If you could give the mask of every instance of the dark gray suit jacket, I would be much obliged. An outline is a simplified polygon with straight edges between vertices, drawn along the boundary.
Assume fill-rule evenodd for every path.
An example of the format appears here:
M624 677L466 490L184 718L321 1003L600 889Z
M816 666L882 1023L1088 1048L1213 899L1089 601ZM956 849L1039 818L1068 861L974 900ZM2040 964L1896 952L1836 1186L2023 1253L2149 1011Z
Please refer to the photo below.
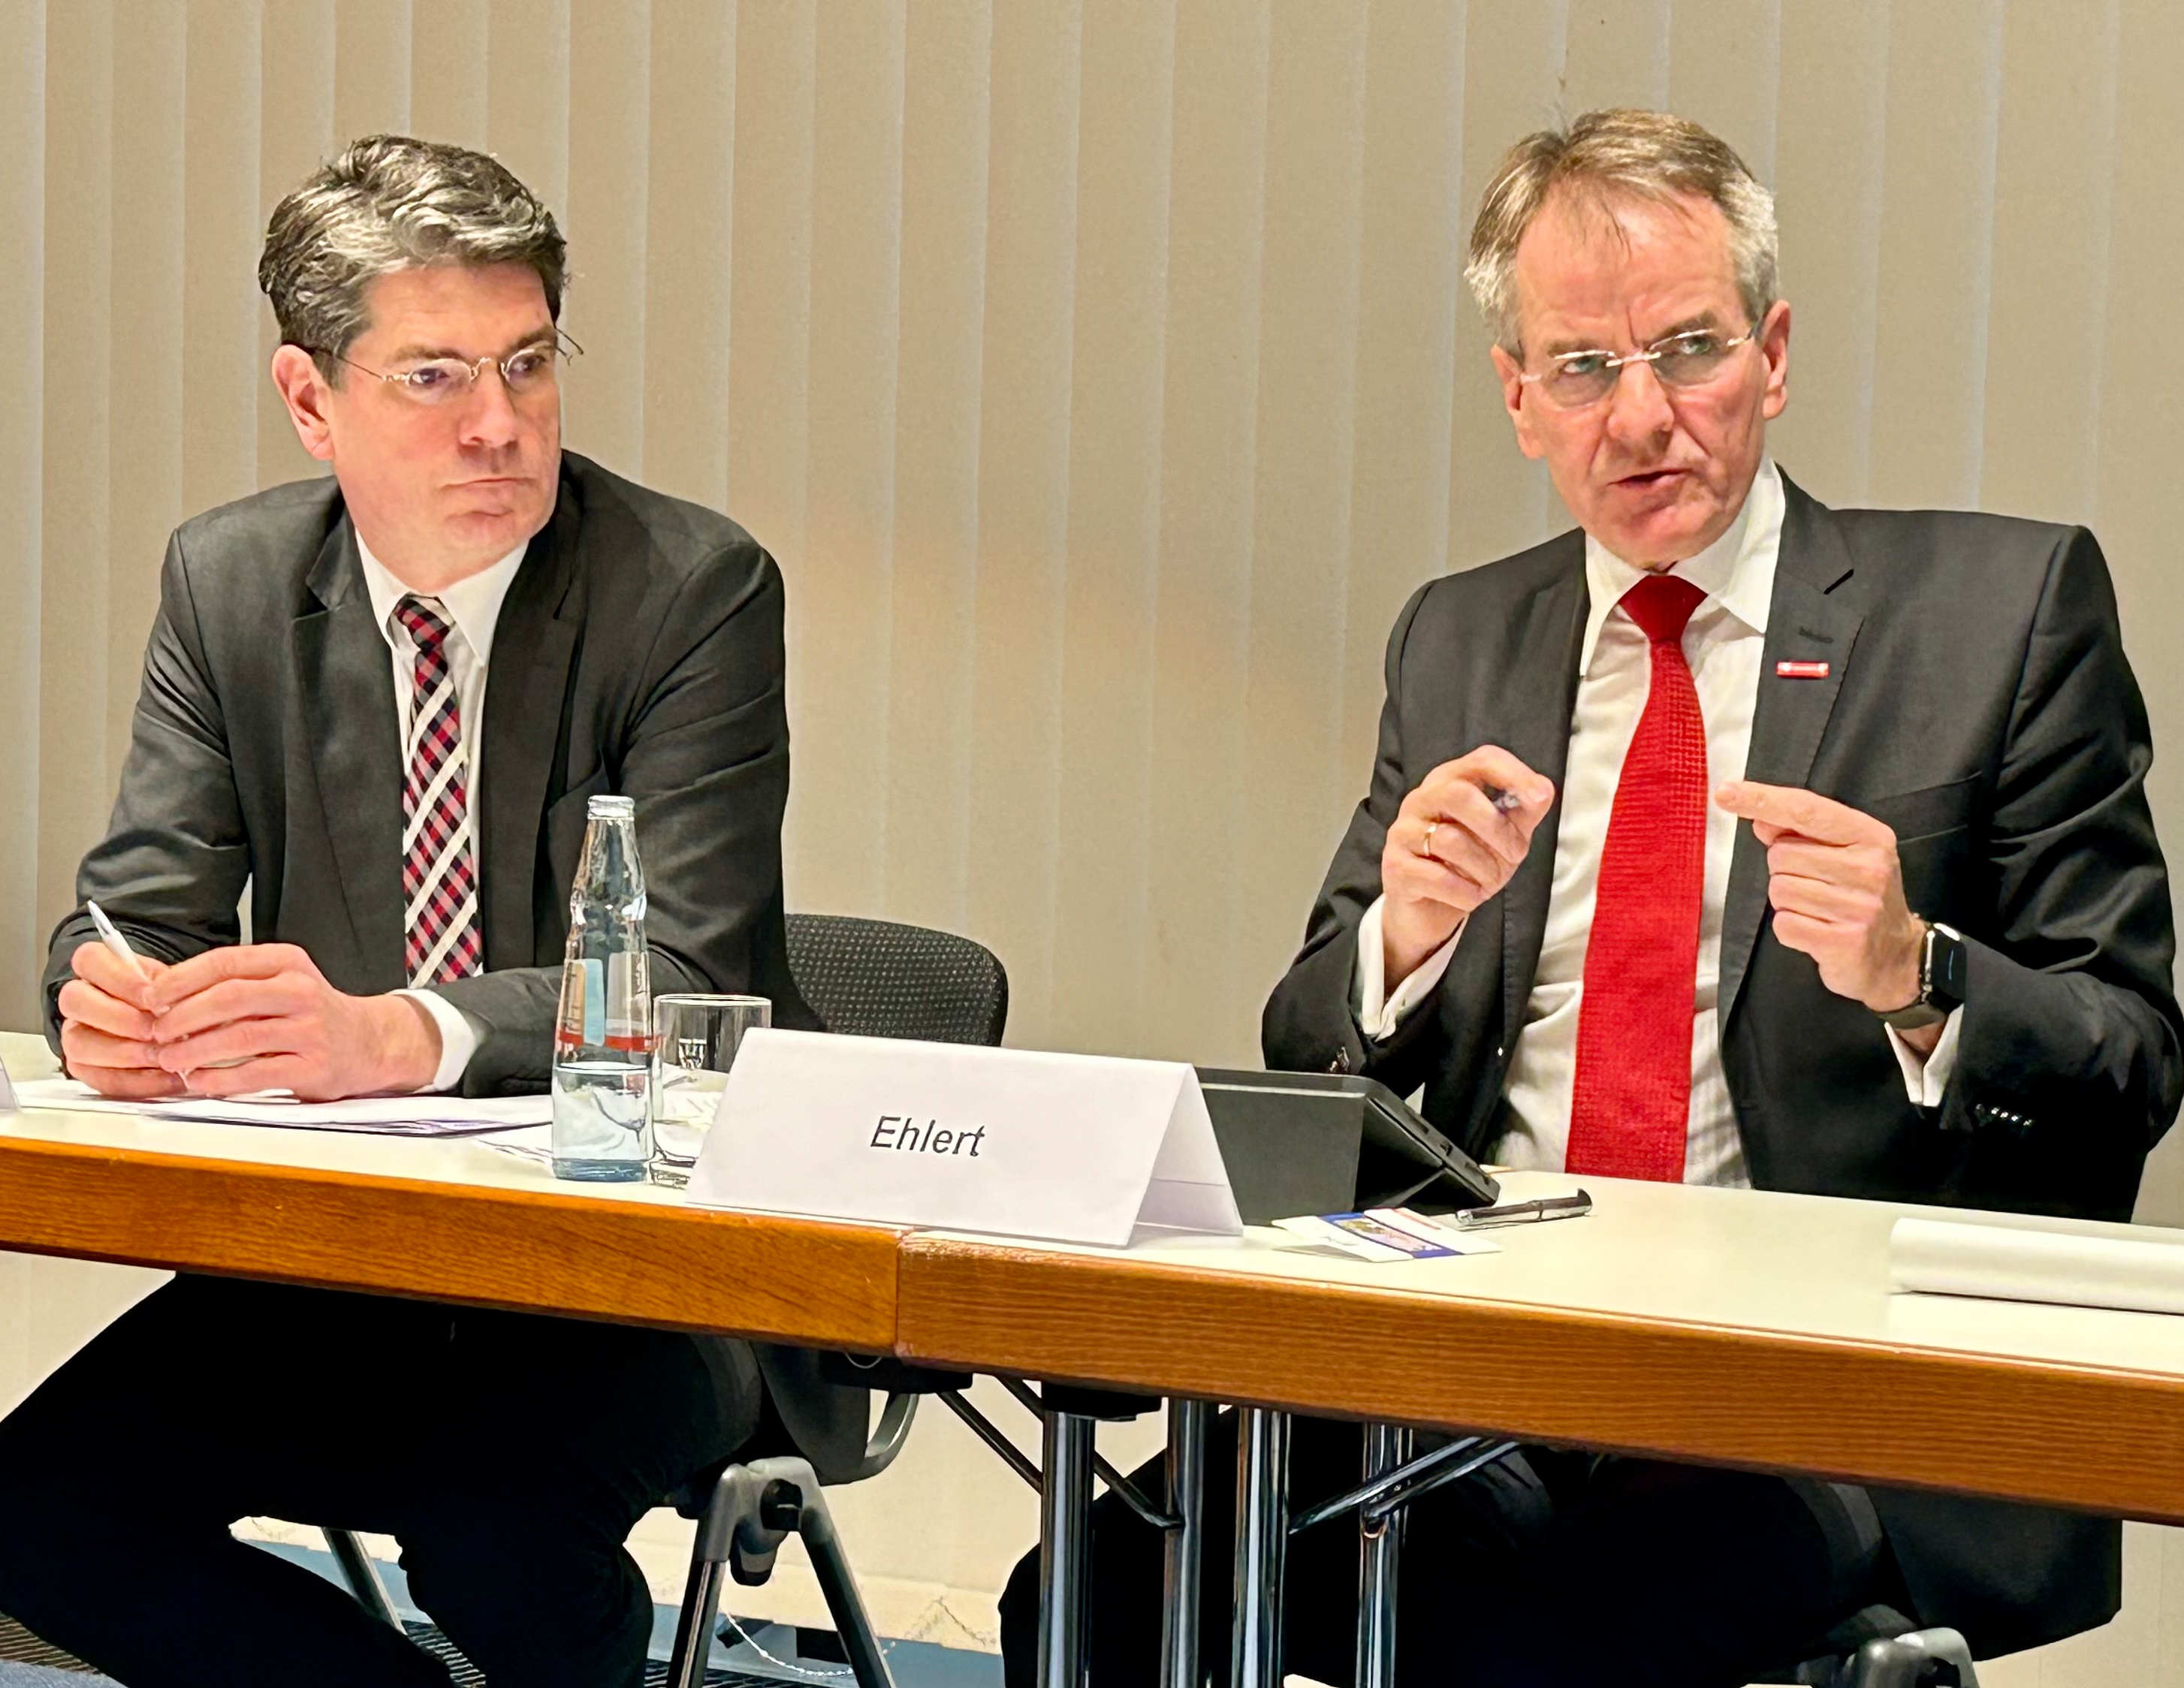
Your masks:
M532 543L502 606L488 671L476 815L487 972L437 989L487 1028L463 1083L473 1095L545 1087L573 872L593 794L632 795L649 894L647 932L655 989L750 992L771 998L777 1025L816 1028L787 968L779 838L789 778L781 577L772 558L733 521L628 482L565 453L554 515ZM337 989L366 994L404 987L400 755L389 649L372 614L352 523L330 477L277 487L191 520L170 539L129 752L109 833L81 865L79 897L99 900L137 948L171 962L239 939L237 905L248 884L254 939L302 946ZM865 1445L865 1395L822 1385L805 1355L759 1350L784 1419L824 1474L851 1465ZM81 908L54 932L47 977L47 1032L58 1048L57 994L91 925Z
M1740 827L1724 909L1719 998L1723 1061L1751 1178L1762 1189L2128 1219L2147 1153L2175 1117L2184 1079L2184 1029L2170 983L2174 941L2166 875L2142 788L2152 751L2145 710L2122 649L2111 584L2098 545L2086 531L1973 514L1830 510L1786 482L1787 504L1747 772L1752 780L1808 788L1880 818L1895 828L1909 905L1965 934L1970 958L1956 1064L1942 1107L1930 1113L1909 1103L1897 1061L1874 1015L1822 986L1814 964L1772 936L1763 850ZM1267 1006L1262 1042L1270 1068L1368 1072L1403 1095L1424 1086L1427 1116L1482 1157L1505 1128L1503 1090L1543 941L1560 808L1551 811L1510 886L1468 923L1435 997L1384 1044L1363 1039L1351 1004L1357 927L1379 891L1381 846L1402 799L1433 767L1485 743L1499 743L1561 785L1588 600L1581 534L1569 533L1521 554L1423 587L1397 619L1387 659L1387 696L1374 773L1312 911L1303 950ZM2011 1651L2107 1620L2120 1598L2118 1527L2099 1520L1986 1501L1892 1492L1875 1496L1922 1618L1964 1629L1981 1654ZM1828 662L1826 680L1776 678L1783 660Z

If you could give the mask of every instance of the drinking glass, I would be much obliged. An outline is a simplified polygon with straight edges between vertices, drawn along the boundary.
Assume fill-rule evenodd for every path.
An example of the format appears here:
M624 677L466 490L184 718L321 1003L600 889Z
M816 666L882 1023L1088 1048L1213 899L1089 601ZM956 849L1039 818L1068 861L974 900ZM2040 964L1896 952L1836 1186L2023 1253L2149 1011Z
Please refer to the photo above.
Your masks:
M684 1187L718 1110L729 1071L745 1032L771 1024L771 1000L751 995L670 994L652 998L654 1023L653 1087L654 1154L650 1170L655 1183Z

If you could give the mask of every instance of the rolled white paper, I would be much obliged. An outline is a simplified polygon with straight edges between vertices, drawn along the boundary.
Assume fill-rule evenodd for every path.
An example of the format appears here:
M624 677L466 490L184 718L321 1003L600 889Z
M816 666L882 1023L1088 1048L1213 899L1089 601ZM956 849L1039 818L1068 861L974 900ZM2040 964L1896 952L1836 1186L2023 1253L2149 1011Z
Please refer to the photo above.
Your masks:
M2184 1315L2184 1245L2170 1241L2137 1240L2055 1230L1961 1223L1907 1217L1897 1221L1891 1236L1891 1275L1892 1290Z

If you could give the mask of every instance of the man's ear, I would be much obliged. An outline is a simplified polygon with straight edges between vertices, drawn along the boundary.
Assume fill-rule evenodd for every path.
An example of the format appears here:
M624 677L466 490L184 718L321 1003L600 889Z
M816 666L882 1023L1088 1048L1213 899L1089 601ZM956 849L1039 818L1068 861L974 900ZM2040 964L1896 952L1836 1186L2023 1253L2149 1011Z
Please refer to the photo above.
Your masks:
M1537 460L1543 455L1544 447L1536 436L1524 404L1525 390L1521 364L1497 343L1489 349L1503 393L1505 406L1513 424L1520 448L1527 457Z
M1787 301L1779 300L1769 309L1756 337L1767 367L1762 415L1769 421L1779 416L1786 406L1791 313Z
M326 410L331 388L310 354L292 344L283 344L276 349L270 365L271 379L281 395L303 446L311 456L321 461L331 461L333 455L332 428Z

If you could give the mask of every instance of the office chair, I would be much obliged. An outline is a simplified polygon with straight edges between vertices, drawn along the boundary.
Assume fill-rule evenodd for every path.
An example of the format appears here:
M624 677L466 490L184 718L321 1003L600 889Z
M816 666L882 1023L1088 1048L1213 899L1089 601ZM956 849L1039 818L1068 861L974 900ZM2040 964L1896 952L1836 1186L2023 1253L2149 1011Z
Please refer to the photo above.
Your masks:
M752 1586L767 1580L780 1544L792 1533L803 1538L859 1688L890 1688L891 1677L834 1530L820 1484L805 1460L783 1457L725 1463L698 1474L667 1498L681 1515L697 1521L691 1563L666 1680L667 1688L698 1688L703 1684L726 1575ZM1001 1042L1009 1002L1006 971L996 956L975 941L938 930L853 916L790 913L786 916L788 960L799 990L829 1031L845 1034L994 1046ZM839 1386L889 1396L852 1482L877 1475L892 1462L908 1437L920 1395L966 1390L969 1375L935 1372L894 1360L833 1356L824 1371ZM375 1567L353 1533L330 1529L324 1532L345 1584L368 1611L398 1629L402 1626Z
M997 956L972 939L931 928L852 916L789 913L786 917L789 969L805 998L829 1031L853 1035L994 1046L1002 1041L1008 1006L1007 977Z
M1964 1635L1946 1627L1919 1630L1909 1619L1889 1606L1875 1605L1864 1609L1834 1629L1816 1645L1817 1656L1791 1672L1763 1677L1762 1682L1802 1685L1802 1688L1978 1688L1978 1675Z

